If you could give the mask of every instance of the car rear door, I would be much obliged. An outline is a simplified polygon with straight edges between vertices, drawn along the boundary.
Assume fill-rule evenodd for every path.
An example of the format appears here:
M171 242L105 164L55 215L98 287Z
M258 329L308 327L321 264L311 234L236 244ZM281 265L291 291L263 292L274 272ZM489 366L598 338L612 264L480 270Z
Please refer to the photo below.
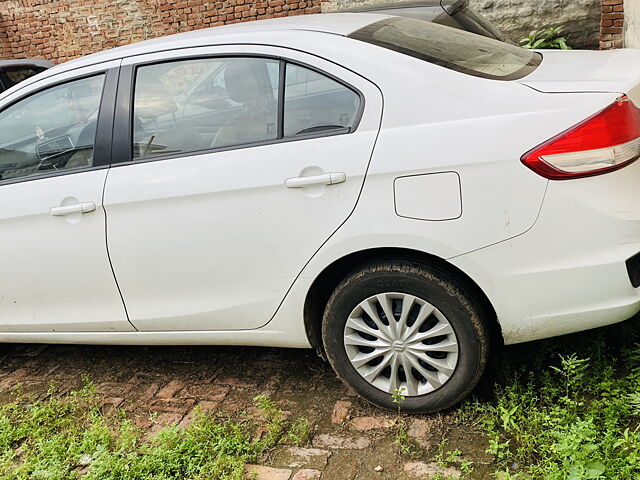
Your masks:
M134 330L129 322L112 273L105 242L105 218L101 199L108 168L110 141L119 61L60 74L18 90L4 99L0 109L0 262L0 334L6 332L56 332L123 331Z
M223 46L182 50L168 54L156 54L125 60L120 81L113 164L106 185L104 202L108 217L107 238L114 269L132 323L142 331L185 330L228 330L256 328L268 323L303 266L352 213L362 186L380 124L383 103L379 90L365 79L330 62L300 52L271 47ZM194 108L189 92L199 91L207 83L211 85L211 99L196 102L209 107L210 115ZM200 74L216 70L211 62L223 62L224 78Z

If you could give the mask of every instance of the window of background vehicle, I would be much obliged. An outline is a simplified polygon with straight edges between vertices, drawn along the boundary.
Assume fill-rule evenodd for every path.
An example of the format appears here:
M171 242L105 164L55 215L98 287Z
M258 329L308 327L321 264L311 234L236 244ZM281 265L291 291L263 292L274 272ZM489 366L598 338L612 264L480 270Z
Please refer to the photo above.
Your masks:
M36 74L47 69L44 67L30 66L32 67L4 67L2 70L6 78L5 83L8 83L4 86L8 88L17 84Z
M532 72L541 62L541 54L496 40L449 27L410 18L392 17L371 24L349 35L349 37L402 53L455 71L484 78L500 80L509 80L521 78Z
M188 152L260 142L277 138L278 75L271 73L278 71L279 60L247 57L195 59L143 66L137 69L134 95L133 118L133 157L137 158L152 155Z
M310 69L288 63L286 67L284 118L284 137L324 132L337 131L353 128L360 105L360 97L353 91L336 81Z
M0 112L0 179L4 180L47 173L60 170L88 167L93 166L93 150L96 132L98 114L104 82L104 74L73 81L46 89L21 100Z
M516 45L509 39L489 21L481 15L477 14L474 10L464 4L461 8L452 13L453 18L462 26L464 30L490 38L494 38L500 41Z

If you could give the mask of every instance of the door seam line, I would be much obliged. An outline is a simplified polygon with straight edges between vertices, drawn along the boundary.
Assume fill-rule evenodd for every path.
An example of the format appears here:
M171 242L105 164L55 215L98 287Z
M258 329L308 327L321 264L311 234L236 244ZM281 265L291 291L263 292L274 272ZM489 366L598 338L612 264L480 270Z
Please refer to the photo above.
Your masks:
M111 258L111 255L109 250L108 235L108 218L106 209L104 203L107 180L111 169L111 165L107 170L103 186L102 193L101 206L104 216L104 236L106 252L113 278L117 288L128 323L133 327L136 332L139 331L135 325L131 322L127 307L119 284L115 272Z

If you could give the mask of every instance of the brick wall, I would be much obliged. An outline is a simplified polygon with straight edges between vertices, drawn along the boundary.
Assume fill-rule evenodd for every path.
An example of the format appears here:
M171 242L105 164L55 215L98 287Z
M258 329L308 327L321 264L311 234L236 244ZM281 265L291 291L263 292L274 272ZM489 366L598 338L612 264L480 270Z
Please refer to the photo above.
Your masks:
M319 12L321 1L331 5L337 2L357 3L365 0L176 0L0 0L0 58L16 58L29 57L46 58L59 63L79 56L113 47L168 34L254 19ZM523 28L531 28L535 16L535 27L541 27L549 14L540 7L547 4L534 0L509 0L512 3L474 0L473 5L513 35L518 25L503 25L499 19L509 18L507 6L513 4L514 18L527 21ZM600 3L600 48L620 48L623 44L624 0L593 0ZM570 2L569 17L560 23L569 23L579 18L580 22L569 25L568 31L583 32L571 42L578 48L589 47L591 31L589 20L591 0L584 0L579 3L583 8L576 10L577 4ZM547 0L558 16L563 3L558 0ZM535 2L536 8L525 7L526 2ZM493 19L493 9L499 16ZM523 34L518 29L516 37Z
M600 49L622 48L624 43L623 38L624 16L625 18L623 0L601 0L601 16L600 39Z
M222 0L218 1L196 0L173 1L169 0L22 0L0 1L0 58L18 58L27 57L46 58L59 63L76 57L113 47L168 34L248 20L320 12L320 0Z
M12 58L11 50L6 33L4 26L2 23L0 17L0 59L8 58Z

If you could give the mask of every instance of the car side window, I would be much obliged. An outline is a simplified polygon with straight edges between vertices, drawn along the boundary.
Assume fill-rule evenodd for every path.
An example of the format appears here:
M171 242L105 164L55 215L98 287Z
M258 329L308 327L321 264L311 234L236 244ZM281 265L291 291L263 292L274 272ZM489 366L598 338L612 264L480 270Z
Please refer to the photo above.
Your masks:
M355 92L338 82L313 70L294 64L287 63L285 76L284 137L324 132L328 133L349 130L354 126L360 107L360 98Z
M6 78L6 88L13 86L45 70L45 67L29 66L24 67L7 67L3 68L3 72Z
M13 104L0 113L0 180L32 176L61 170L93 167L93 153L98 115L104 82L104 73L91 77L72 81L43 90Z
M265 58L236 57L195 59L142 66L137 69L133 105L133 158L139 158L151 155L187 152L255 143L277 138L278 76L271 73L278 70L279 61Z

